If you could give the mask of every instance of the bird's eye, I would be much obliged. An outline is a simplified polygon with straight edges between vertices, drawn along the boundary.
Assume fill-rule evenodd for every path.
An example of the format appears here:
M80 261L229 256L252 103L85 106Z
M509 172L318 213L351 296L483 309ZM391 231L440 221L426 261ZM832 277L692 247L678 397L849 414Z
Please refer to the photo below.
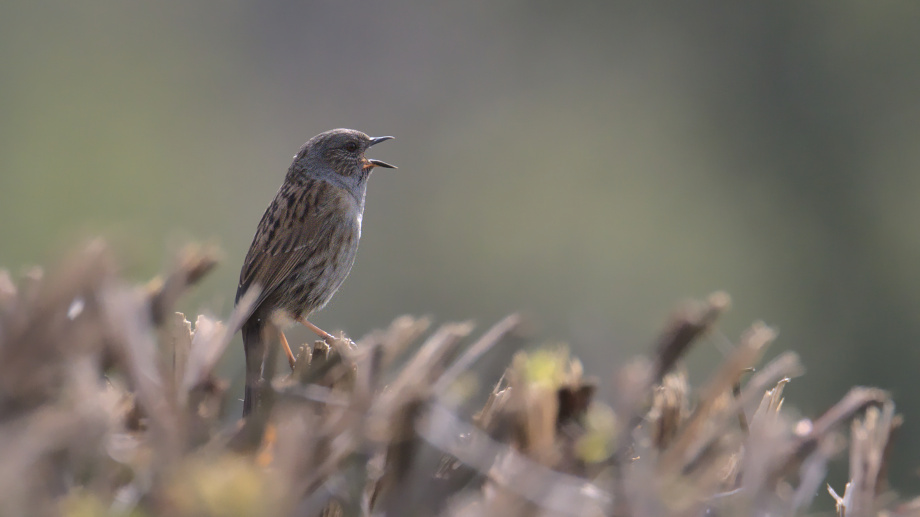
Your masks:
M345 150L349 152L354 152L356 151L358 147L357 143L353 141L350 141L345 144Z

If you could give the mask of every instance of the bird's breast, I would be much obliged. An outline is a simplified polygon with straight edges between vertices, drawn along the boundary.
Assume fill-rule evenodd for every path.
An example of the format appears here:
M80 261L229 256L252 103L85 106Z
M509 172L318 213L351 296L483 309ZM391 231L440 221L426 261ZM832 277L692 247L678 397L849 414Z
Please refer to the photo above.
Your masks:
M354 197L343 189L338 197L337 202L340 211L343 215L341 221L342 224L350 227L351 232L353 232L356 239L360 239L363 217L363 203L359 203Z
M311 244L309 254L305 266L296 273L298 277L297 284L305 286L302 299L298 300L291 308L292 313L304 316L325 306L347 277L354 263L360 237L363 214L360 206L353 196L344 191L335 189L318 208L322 216L322 230L318 232Z

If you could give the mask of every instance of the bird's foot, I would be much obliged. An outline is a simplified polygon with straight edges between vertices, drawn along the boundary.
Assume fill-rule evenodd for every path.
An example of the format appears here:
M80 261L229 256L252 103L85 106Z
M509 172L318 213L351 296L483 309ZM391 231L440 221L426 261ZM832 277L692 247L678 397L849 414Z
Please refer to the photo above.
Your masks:
M279 339L291 368L293 371L296 361L296 360L284 333L279 330Z
M305 318L299 318L298 321L313 332L323 339L326 343L331 344L335 341L339 339L327 332L321 329L309 321ZM351 339L345 338L351 346L355 346L355 344Z

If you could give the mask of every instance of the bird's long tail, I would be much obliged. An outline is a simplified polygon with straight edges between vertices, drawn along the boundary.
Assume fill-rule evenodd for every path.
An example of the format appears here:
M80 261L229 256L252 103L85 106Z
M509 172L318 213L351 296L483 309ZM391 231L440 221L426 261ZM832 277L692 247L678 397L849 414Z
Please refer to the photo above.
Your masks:
M242 328L242 335L244 346L246 365L246 373L243 409L243 417L249 415L255 407L257 403L255 399L261 382L263 362L265 358L266 345L264 331L264 319L251 316Z

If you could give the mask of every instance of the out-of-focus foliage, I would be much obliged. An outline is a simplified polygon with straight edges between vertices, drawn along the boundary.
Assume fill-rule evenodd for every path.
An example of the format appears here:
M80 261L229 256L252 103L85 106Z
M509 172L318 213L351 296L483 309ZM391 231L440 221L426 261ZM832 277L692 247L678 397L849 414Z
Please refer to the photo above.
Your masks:
M180 296L216 264L213 250L189 247L162 279L138 287L120 277L105 244L97 240L46 276L38 270L17 282L0 269L0 511L3 515L130 516L477 516L579 516L802 515L809 512L824 483L829 460L846 448L845 431L850 423L850 479L841 495L829 488L840 516L917 516L918 500L900 503L887 482L892 433L902 425L889 394L874 388L854 388L817 419L795 419L783 405L783 389L802 369L796 354L786 352L753 371L776 334L762 323L751 326L720 364L713 365L701 389L693 390L679 362L728 307L728 296L720 293L676 310L652 353L614 368L615 396L605 401L596 396L597 381L561 345L528 352L530 335L522 316L508 316L471 342L472 323L446 324L429 333L430 321L403 316L354 343L342 337L301 345L289 372L275 374L280 346L271 347L252 413L242 422L229 421L227 384L215 371L216 361L246 317L255 296L244 296L225 324L200 315L193 325L171 309ZM514 357L481 406L452 386L481 370L480 364L509 355Z

